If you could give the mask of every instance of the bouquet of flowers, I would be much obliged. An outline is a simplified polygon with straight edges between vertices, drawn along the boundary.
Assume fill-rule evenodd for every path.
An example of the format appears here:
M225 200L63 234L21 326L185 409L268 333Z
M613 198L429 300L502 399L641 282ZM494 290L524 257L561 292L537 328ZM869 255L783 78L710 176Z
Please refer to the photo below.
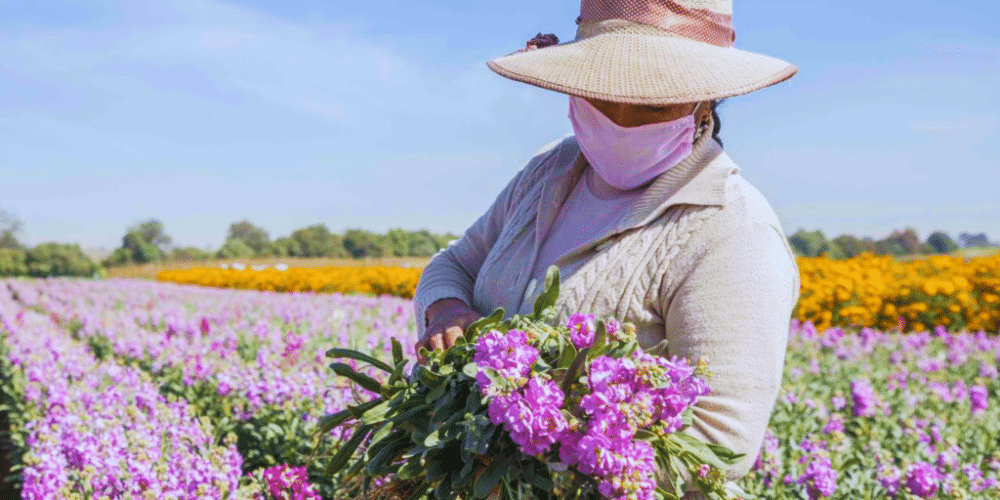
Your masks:
M723 447L700 441L679 431L691 423L692 405L709 391L707 366L701 359L695 367L682 359L669 359L645 353L636 342L634 325L581 313L571 315L565 325L550 326L559 289L559 270L553 266L547 273L544 292L537 299L531 315L505 319L502 308L471 325L449 350L421 351L427 362L413 365L408 374L400 344L393 338L393 365L356 351L332 348L326 355L363 361L388 373L385 384L340 362L330 368L381 397L323 418L324 431L339 425L353 425L353 434L334 454L327 472L334 475L347 469L343 477L367 492L374 484L384 495L404 500L549 499L669 500L682 498L690 480L710 499L751 498L746 492L726 489L724 469L744 457ZM657 470L667 479L667 489L657 485Z

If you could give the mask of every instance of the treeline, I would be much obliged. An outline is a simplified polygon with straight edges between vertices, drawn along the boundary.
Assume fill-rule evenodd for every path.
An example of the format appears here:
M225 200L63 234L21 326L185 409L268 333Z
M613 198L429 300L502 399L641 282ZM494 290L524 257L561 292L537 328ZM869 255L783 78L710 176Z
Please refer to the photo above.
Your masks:
M99 266L84 254L78 244L44 243L28 248L21 244L18 238L23 227L22 222L6 212L0 210L0 277L23 276L38 277L61 276L93 276L99 271Z
M334 258L429 257L459 236L449 234L439 234L424 230L412 231L393 229L384 234L358 229L347 230L343 234L333 233L323 223L309 226L272 240L266 230L246 220L231 223L222 247L212 251L190 246L174 246L162 223L156 219L145 220L127 229L120 247L99 263L88 257L78 244L47 242L31 247L24 246L19 239L24 224L16 218L0 209L0 277L23 276L39 277L60 276L96 276L106 267L161 262L187 262L216 259L274 258L279 257ZM878 240L842 235L829 240L820 230L810 232L800 229L788 238L791 247L797 255L805 257L827 256L832 259L850 258L864 252L894 256L946 254L961 248L998 246L983 234L960 233L957 243L946 232L936 231L922 241L914 229L908 228Z
M914 228L907 228L902 231L893 231L889 236L877 241L869 237L859 238L852 235L842 235L828 240L821 230L808 232L801 228L788 238L791 247L797 256L810 257L824 256L836 260L850 258L866 252L875 255L888 255L897 256L947 254L962 248L995 246L984 233L975 234L961 233L957 244L946 232L936 231L929 235L927 239L922 241Z
M434 233L427 230L408 231L403 229L393 229L384 234L358 229L347 230L343 234L333 233L323 224L317 224L293 231L290 235L276 238L272 241L266 230L246 220L235 222L230 225L224 242L218 250L210 251L191 246L171 247L172 238L166 233L163 223L156 219L149 219L128 229L122 241L122 246L113 251L102 263L108 267L124 265L171 261L181 261L185 262L216 259L236 259L277 257L336 258L427 257L432 256L458 236Z

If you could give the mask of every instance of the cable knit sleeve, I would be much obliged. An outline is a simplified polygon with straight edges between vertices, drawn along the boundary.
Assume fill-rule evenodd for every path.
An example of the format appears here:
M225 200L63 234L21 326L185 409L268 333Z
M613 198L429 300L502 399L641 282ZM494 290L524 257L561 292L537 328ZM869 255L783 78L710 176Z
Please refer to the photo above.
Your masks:
M748 473L757 456L781 386L791 312L798 297L799 277L796 264L779 229L759 219L752 219L729 230L706 246L683 277L672 296L664 300L667 353L696 360L707 356L713 377L708 380L713 392L701 398L694 409L693 424L684 432L701 440L721 445L746 456L726 473L730 481L738 480ZM699 494L689 494L685 499L700 498Z
M423 271L414 296L415 315L419 338L423 336L427 325L426 310L432 303L445 298L458 298L473 308L473 295L475 280L484 261L500 235L511 209L518 201L522 181L556 150L560 141L551 143L535 154L531 161L515 176L501 192L488 210L471 226L467 229L461 238L452 242L433 257Z

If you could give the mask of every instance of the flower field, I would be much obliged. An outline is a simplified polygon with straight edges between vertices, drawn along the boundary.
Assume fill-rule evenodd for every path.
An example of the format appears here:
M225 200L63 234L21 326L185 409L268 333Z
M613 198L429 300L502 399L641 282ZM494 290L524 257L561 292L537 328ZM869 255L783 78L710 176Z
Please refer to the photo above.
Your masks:
M809 321L821 329L837 326L842 327L900 328L905 332L919 331L941 325L951 330L967 329L973 331L1000 332L1000 253L966 260L957 256L933 256L908 262L899 262L892 257L863 254L852 259L798 258L802 286L800 299L792 316L804 322ZM214 287L280 291L386 294L412 299L420 274L419 269L394 266L356 267L292 268L282 272L272 268L266 270L201 268L160 271L156 280Z
M320 434L320 417L374 396L332 375L323 352L332 347L349 347L391 360L389 337L398 337L411 359L415 331L411 301L398 297L258 291L186 286L162 281L49 279L0 281L0 369L3 401L10 419L13 471L23 479L22 498L248 498L335 498L339 479L323 473L346 429ZM886 299L870 318L843 309L861 302L859 292L891 297L912 331L925 313L960 305L964 324L996 327L990 295L997 295L997 260L930 260L915 267L874 259L828 263L799 261L813 293L802 298L797 315L815 315L822 328L795 320L791 327L783 386L757 464L740 486L761 498L788 499L815 498L1000 498L1000 337L977 330L961 330L953 317L951 326L902 334L886 323L880 328L825 328L854 313L858 321L883 321ZM233 287L238 278L231 280L199 283ZM824 300L847 304L833 312ZM248 277L242 288L262 288ZM312 283L304 274L297 286ZM883 285L874 285L877 268Z

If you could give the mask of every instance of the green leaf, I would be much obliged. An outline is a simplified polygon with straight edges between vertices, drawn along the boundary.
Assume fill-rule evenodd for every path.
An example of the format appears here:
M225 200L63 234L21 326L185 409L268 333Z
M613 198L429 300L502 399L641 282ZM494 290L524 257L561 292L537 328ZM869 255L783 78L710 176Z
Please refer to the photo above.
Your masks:
M420 382L429 387L433 388L437 388L442 384L447 381L447 379L426 366L421 365L417 367L417 377Z
M560 275L558 267L553 265L547 269L545 279L544 290L537 298L533 307L534 318L537 320L543 319L543 312L547 309L555 306L560 292Z
M606 353L608 349L608 337L605 329L598 329L595 333L595 337L592 345L589 349L589 353L587 357L588 360L592 360Z
M393 364L397 365L404 360L403 352L402 347L399 341L394 337L390 339L391 341L393 361Z
M570 387L574 381L583 363L589 359L589 348L583 348L577 355L565 373L561 386L563 393L568 394L570 391Z
M366 412L382 403L383 400L380 398L376 398L372 400L358 405L348 406L346 410L356 419L363 417Z
M371 430L371 426L367 425L363 425L357 429L350 439L340 447L327 466L326 473L329 476L333 475L342 470L350 458L357 450L361 443Z
M408 434L404 432L400 432L392 435L385 439L392 439L365 465L365 471L368 476L378 476L383 475L389 471L385 470L392 466L398 457L406 451L412 444Z
M475 480L474 493L476 499L485 499L504 475L508 472L511 461L510 457L496 458L488 464L482 474Z
M694 437L680 432L670 434L668 438L674 441L682 450L691 454L699 461L720 469L725 469L727 464L723 463L715 453L705 443Z
M353 416L350 411L346 409L336 413L327 415L321 418L318 424L318 434L327 434L334 428L342 424Z
M340 348L331 348L326 353L326 357L333 358L346 358L353 359L371 364L371 365L389 373L393 372L393 367L382 361L367 354L355 350Z
M408 480L420 476L423 470L423 467L419 456L415 456L409 458L406 464L400 469L396 475L396 478L400 480Z
M640 429L636 431L634 438L638 440L646 440L646 441L655 439L659 436L657 434L644 429Z
M377 393L381 393L382 387L381 383L370 376L357 372L349 365L342 363L333 363L329 366L337 375L346 377L365 389Z
M717 455L721 460L729 465L732 465L741 460L747 455L744 453L736 453L725 447L711 443L706 443L704 444Z
M563 347L559 360L557 364L557 368L568 369L572 364L578 355L578 351L572 343L566 343Z
M386 419L386 415L392 410L391 406L392 400L387 400L371 408L359 419L362 424L374 424Z
M439 430L435 430L429 434L423 441L423 445L429 448L435 447L441 442Z
M462 371L465 375L470 377L475 378L478 373L479 369L478 365L474 362L470 362L465 364Z
M497 307L491 315L480 319L470 324L466 329L464 335L467 340L473 340L478 333L487 326L491 326L501 321L505 314L505 310L501 307Z

